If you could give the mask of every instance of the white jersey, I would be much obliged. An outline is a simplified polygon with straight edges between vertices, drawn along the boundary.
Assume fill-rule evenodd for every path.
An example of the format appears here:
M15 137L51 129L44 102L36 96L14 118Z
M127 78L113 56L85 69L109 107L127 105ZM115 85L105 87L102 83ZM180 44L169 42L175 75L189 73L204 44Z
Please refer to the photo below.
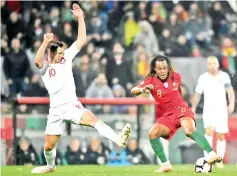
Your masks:
M50 98L50 107L57 107L67 103L72 103L77 101L77 98L75 90L76 90L72 70L72 61L76 55L79 51L79 50L76 45L76 43L74 43L68 49L64 50L64 57L61 62L61 63L56 64L52 64L46 61L45 60L44 65L40 70L41 76L45 86L48 91Z
M203 74L199 77L198 84L195 90L198 94L204 94L204 105L203 114L216 114L218 115L219 113L224 114L222 113L227 114L227 105L226 92L226 88L227 88L231 87L231 83L230 78L228 74L220 70L217 76L213 76L211 75L207 72Z

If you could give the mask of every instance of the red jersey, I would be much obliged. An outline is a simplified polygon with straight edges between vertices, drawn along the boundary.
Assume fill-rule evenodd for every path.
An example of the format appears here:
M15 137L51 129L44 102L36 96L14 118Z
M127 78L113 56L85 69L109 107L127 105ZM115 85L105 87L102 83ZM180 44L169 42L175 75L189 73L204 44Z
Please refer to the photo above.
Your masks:
M181 79L181 77L179 73L173 72L173 80L171 76L168 78L166 82L162 82L160 79L155 76L151 76L145 79L137 86L142 87L151 84L155 87L154 88L151 92L152 95L155 100L156 106L157 115L163 115L163 114L174 110L179 106L188 106L187 102L183 99L180 93Z

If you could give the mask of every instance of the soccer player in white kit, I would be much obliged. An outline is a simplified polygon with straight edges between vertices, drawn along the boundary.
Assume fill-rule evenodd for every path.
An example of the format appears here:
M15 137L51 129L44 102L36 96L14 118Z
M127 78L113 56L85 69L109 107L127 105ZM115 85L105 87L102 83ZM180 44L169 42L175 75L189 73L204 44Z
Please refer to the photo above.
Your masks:
M46 129L45 132L45 137L44 154L47 162L47 166L36 167L32 171L32 173L44 173L56 171L55 161L56 155L56 145L60 137L64 133L65 127L65 122L70 122L75 124L93 127L99 132L99 134L111 140L120 147L125 147L131 131L131 126L129 123L125 125L120 134L117 134L114 130L99 119L91 112L83 107L81 103L77 99L75 91L75 85L72 70L72 60L80 50L86 42L86 30L83 13L78 4L73 4L73 8L72 12L78 19L79 26L78 29L78 38L68 49L64 50L63 43L53 40L53 34L45 34L43 43L37 52L35 59L35 64L40 70L43 81L47 90L48 90L50 98L50 106ZM48 59L44 60L44 55L47 49L48 55Z
M204 95L203 122L204 122L205 134L206 138L212 147L213 135L215 131L217 138L217 153L220 157L224 158L226 147L225 134L228 133L228 114L232 114L234 110L235 100L235 96L234 91L232 87L230 78L228 74L222 71L219 71L219 63L217 58L211 55L208 59L208 72L202 74L199 78L195 91L196 92L193 99L192 108L193 112L195 112L200 99L202 92ZM221 168L224 166L223 163L217 163L217 167ZM229 103L227 105L226 92L228 96ZM205 157L206 155L205 151L204 153Z

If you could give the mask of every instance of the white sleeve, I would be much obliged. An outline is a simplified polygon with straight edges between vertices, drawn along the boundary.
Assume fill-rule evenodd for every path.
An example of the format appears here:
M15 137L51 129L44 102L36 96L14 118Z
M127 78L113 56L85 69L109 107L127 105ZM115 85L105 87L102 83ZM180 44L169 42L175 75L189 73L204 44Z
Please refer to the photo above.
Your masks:
M224 75L224 85L226 89L230 87L232 87L231 81L229 76L226 72Z
M76 44L76 42L74 42L69 48L64 51L64 56L66 60L68 60L72 61L76 55L77 55L80 50L78 48Z
M44 64L43 67L39 69L40 74L43 75L44 75L47 70L47 69L49 65L49 63L45 61L44 60Z
M198 80L198 83L195 89L195 92L199 94L202 94L204 90L204 86L202 85L204 85L203 80L203 76L200 76Z

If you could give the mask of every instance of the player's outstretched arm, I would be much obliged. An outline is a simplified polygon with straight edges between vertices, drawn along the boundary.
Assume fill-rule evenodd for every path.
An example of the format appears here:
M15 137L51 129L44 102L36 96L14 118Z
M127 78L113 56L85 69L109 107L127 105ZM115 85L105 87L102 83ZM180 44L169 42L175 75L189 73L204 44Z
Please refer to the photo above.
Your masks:
M77 17L78 21L78 37L76 41L76 46L77 46L79 50L86 44L87 40L86 30L86 26L85 24L83 12L78 4L74 3L73 6L73 8L72 13Z
M192 110L194 114L196 111L197 106L199 103L201 98L201 94L197 93L195 93L195 94L192 101Z
M44 55L49 43L52 41L54 36L53 33L48 33L50 34L45 34L44 36L44 40L37 52L35 58L35 63L36 67L40 69L41 68L44 66Z
M230 87L226 89L227 94L229 102L228 107L228 113L231 114L233 113L235 106L235 94L233 88L234 87Z
M155 87L151 84L147 85L142 88L138 87L137 86L132 88L131 93L133 95L137 96L145 92L147 93L151 93L149 92Z

